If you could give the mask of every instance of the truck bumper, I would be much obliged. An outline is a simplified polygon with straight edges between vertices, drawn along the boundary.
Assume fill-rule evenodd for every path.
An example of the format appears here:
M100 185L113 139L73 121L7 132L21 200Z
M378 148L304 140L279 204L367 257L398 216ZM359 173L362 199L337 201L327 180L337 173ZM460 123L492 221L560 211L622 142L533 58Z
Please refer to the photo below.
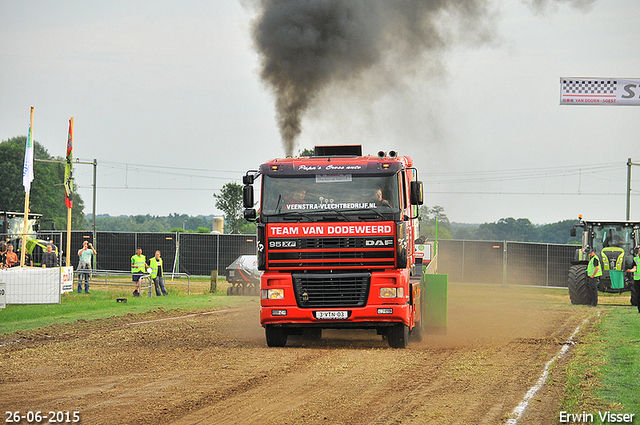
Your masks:
M269 324L286 327L314 327L340 329L344 328L363 329L391 326L398 323L403 323L408 326L414 325L410 321L412 314L411 306L407 304L385 304L381 305L373 305L357 308L332 308L324 309L320 308L304 309L291 305L260 307L260 319L262 326ZM339 317L346 314L347 319L323 318L317 318L321 315Z

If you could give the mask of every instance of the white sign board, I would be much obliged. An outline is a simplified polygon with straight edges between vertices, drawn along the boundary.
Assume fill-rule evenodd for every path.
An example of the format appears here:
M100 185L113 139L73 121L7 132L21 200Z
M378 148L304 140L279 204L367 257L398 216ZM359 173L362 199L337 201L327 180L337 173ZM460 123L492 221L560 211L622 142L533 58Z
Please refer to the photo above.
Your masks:
M6 297L5 302L8 304L45 304L60 303L60 297L62 293L73 291L73 267L40 268L24 267L15 267L0 271L0 280L6 284Z
M560 105L640 105L640 79L608 78L560 78L561 91L560 96Z
M423 258L423 262L427 262L431 261L432 245L430 244L418 244L415 249L418 256Z

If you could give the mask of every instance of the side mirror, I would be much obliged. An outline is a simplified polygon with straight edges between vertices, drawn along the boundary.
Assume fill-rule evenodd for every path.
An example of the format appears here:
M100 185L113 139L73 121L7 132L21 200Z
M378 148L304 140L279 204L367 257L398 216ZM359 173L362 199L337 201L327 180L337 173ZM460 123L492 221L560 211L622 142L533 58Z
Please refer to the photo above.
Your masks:
M422 182L418 181L410 181L410 203L413 205L423 205L423 186Z
M254 193L253 186L247 185L246 184L243 188L243 206L248 209L254 207Z
M572 227L570 230L570 236L575 237L577 233L575 227Z
M244 219L248 221L255 221L257 217L257 213L255 209L251 208L252 209L245 209L244 212Z

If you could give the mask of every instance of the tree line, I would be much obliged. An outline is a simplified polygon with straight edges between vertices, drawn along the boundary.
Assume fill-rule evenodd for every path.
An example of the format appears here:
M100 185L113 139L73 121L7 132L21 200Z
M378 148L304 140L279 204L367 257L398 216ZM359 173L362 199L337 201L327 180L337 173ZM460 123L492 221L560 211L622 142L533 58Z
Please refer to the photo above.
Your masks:
M559 222L541 225L534 225L528 218L504 218L492 223L473 224L451 223L441 206L430 207L426 206L420 206L420 236L433 240L436 236L436 221L439 239L476 240L531 242L559 244L580 244L580 236L570 237L570 229L579 221L575 219L564 220Z
M29 208L31 212L41 214L46 218L53 219L57 229L66 228L67 216L67 208L65 204L64 176L65 158L61 156L53 156L39 143L34 140L34 179L31 184ZM26 136L18 136L0 143L0 198L0 211L24 212L25 190L22 181L26 140ZM84 202L78 193L74 190L72 214L72 228L78 228L84 225ZM55 162L42 162L37 160L57 161Z
M29 212L42 214L44 219L53 219L55 229L67 229L67 209L65 204L64 177L65 158L61 156L52 156L39 142L34 140L34 179L31 185ZM191 216L175 213L168 216L153 216L149 215L121 216L112 217L108 215L96 216L96 230L103 231L167 232L183 231L207 233L213 230L213 216ZM25 192L22 179L26 141L26 136L18 136L0 142L0 211L24 212ZM224 233L255 233L255 224L244 221L242 203L242 185L231 182L224 185L220 194L214 194L215 204L224 214ZM93 228L93 217L85 217L84 202L74 186L72 217L72 230L89 230Z
M578 237L571 238L569 232L577 220L569 220L543 225L535 225L525 218L503 218L493 223L471 224L451 223L442 206L429 207L424 205L420 207L420 236L429 239L436 239L436 225L439 239L515 241L565 244L580 242ZM34 180L31 187L30 211L54 220L56 229L65 229L67 212L64 200L64 158L60 156L53 157L39 142L34 141L34 159L56 160L56 162L34 162ZM96 219L96 231L148 232L212 232L214 216L192 216L174 213L167 216L142 215L120 216L98 215ZM22 180L26 136L19 136L0 142L0 211L23 212L25 195ZM224 213L224 233L255 234L256 225L243 219L242 185L234 182L224 184L220 194L214 194L216 207ZM91 230L93 222L92 217L85 217L83 200L75 190L72 217L72 229L77 230ZM313 151L304 149L299 155L312 155Z

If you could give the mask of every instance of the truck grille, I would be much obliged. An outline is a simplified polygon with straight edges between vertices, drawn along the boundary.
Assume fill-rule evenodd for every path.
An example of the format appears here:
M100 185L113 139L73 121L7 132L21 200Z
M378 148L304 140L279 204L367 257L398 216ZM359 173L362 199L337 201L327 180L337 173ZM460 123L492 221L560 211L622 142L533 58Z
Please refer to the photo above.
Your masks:
M315 273L313 274L293 274L294 290L298 306L302 308L358 307L365 306L368 297L370 281L370 273L347 273L343 274L321 273Z
M381 268L391 268L395 266L395 252L393 236L383 237L308 238L286 239L280 239L279 241L291 244L278 249L270 248L267 254L267 267L272 270L316 270L356 268L360 269Z

